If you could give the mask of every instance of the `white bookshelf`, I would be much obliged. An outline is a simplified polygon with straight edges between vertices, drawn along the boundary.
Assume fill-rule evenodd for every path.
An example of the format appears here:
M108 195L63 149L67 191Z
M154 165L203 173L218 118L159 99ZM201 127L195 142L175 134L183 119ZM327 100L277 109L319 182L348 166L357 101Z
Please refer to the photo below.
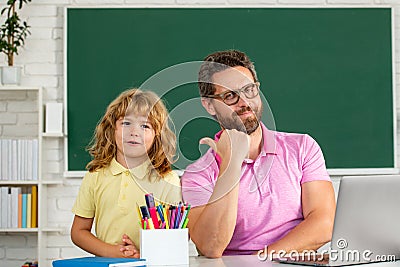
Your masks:
M14 185L18 186L20 185L22 186L27 185L25 186L30 185L38 185L39 183L40 182L35 180L29 181L6 181L0 180L0 186Z
M11 233L34 233L39 231L39 228L2 228L1 227L0 232Z
M7 233L7 235L36 234L37 234L37 251L36 258L39 262L39 266L46 266L47 252L47 235L52 233L65 231L63 229L56 226L48 225L47 210L48 210L47 206L48 200L47 195L48 187L51 186L63 185L62 177L55 179L52 177L47 177L45 166L43 166L44 158L44 148L47 141L56 138L63 138L64 134L49 134L43 132L44 112L44 108L42 88L38 87L10 86L2 86L0 89L0 93L6 93L12 100L12 94L36 94L37 108L37 121L38 131L36 136L26 136L30 138L37 138L38 142L38 161L37 172L38 170L37 180L0 180L0 186L19 187L28 187L33 185L37 185L37 205L38 215L37 213L38 224L37 228L0 228L0 233ZM12 136L4 136L2 131L0 137L2 139L23 139L27 137L21 136L14 137ZM1 98L0 102L10 100ZM16 99L22 99L21 95L20 97L16 97ZM17 113L19 112L14 110L12 111Z
M60 133L42 133L42 137L54 138L55 137L64 137L64 134Z

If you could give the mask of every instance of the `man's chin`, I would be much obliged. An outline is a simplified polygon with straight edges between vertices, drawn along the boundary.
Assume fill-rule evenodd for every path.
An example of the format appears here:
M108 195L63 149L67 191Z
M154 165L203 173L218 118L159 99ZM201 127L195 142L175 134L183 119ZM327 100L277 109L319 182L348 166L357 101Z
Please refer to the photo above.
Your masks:
M257 127L253 127L246 129L246 133L249 135L250 135L256 131L258 127L257 125Z
M252 118L248 118L248 119L244 121L245 133L247 133L249 135L256 131L260 124L258 120L254 117Z
M259 125L260 124L255 124L257 125L243 125L243 127L232 127L229 129L234 129L238 131L242 132L248 135L250 135L256 131L258 129ZM226 128L224 129L228 129L230 128Z
M224 120L220 120L220 123L223 128L229 130L235 129L236 130L245 133L249 135L256 131L259 126L259 121L254 114L253 115L242 120L238 115L238 117L237 116L235 121Z

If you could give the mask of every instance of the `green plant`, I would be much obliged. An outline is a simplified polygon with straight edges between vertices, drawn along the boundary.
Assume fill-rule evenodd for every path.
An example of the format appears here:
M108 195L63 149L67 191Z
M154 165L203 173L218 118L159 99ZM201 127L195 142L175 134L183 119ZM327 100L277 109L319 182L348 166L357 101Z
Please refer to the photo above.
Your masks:
M18 48L24 45L24 40L27 35L30 34L29 30L30 26L27 25L26 21L21 21L16 11L16 6L18 1L18 8L21 9L24 3L32 2L30 0L8 0L6 7L2 9L1 13L2 17L5 12L6 16L5 22L1 25L0 30L0 52L5 53L7 56L9 66L13 66L14 60L14 53L18 55Z

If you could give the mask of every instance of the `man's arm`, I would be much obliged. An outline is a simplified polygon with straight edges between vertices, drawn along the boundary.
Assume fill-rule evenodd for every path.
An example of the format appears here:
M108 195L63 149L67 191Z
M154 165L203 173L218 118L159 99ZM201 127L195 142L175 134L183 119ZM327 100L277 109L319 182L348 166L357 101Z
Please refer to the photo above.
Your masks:
M241 165L248 152L249 141L248 136L235 130L225 130L222 134L220 139L217 143L210 139L203 141L215 150L222 158L219 175L212 194L207 204L205 205L193 208L189 214L189 221L188 226L191 238L197 247L204 256L214 258L221 257L223 252L231 240L236 224L238 201L239 183L241 172Z
M191 238L201 253L206 257L215 258L221 257L223 252L231 240L236 223L238 199L238 192L239 186L237 183L231 191L218 200L203 206L192 208L189 214L189 221L188 226ZM228 179L238 175L233 174L234 172L227 171L224 176L219 177L218 179ZM216 188L220 186L217 180ZM231 173L232 177L228 177L229 173Z
M336 205L333 187L331 181L311 181L302 184L302 207L304 220L294 228L285 236L283 238L268 246L268 254L273 250L277 251L282 250L288 252L292 250L296 250L300 252L306 250L315 250L327 242L331 240L334 220L335 210Z

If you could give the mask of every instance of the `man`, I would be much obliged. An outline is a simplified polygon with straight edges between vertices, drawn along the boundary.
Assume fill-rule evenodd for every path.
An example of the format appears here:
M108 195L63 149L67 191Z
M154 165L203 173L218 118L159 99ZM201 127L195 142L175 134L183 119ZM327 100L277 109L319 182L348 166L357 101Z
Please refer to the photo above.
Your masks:
M202 105L220 123L222 130L216 134L215 139L203 138L200 143L209 145L211 149L196 162L188 166L181 180L184 200L192 205L188 226L192 240L203 255L214 258L224 255L243 254L254 254L268 246L268 253L281 250L288 252L293 250L300 251L316 249L331 239L335 208L335 201L333 187L326 169L322 153L317 143L309 135L277 132L267 129L260 120L263 108L259 91L259 85L254 65L244 53L236 50L228 50L214 53L206 57L199 71L199 86Z

